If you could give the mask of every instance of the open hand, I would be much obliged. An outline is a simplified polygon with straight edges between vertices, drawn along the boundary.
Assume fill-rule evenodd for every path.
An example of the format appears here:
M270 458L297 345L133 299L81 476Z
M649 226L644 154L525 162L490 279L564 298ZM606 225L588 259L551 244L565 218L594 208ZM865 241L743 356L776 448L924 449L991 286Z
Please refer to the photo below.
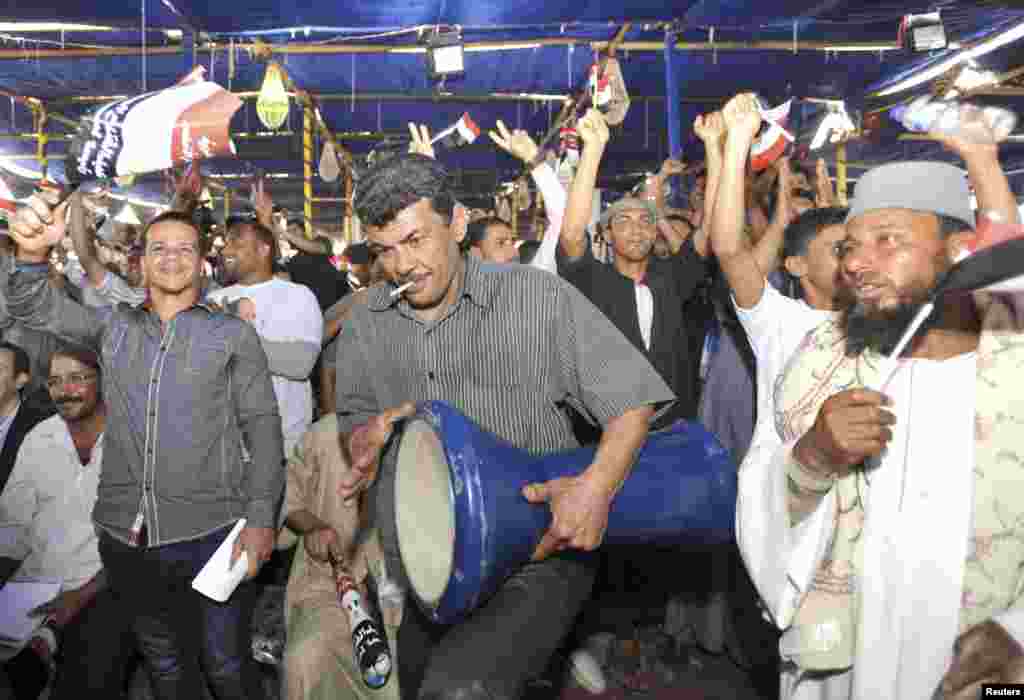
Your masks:
M273 230L273 201L269 193L267 192L264 179L260 178L254 186L253 198L253 202L258 222Z
M379 466L380 454L391 435L395 424L415 414L415 404L406 401L398 407L386 411L372 418L366 423L356 428L342 445L343 455L347 458L350 468L349 474L342 478L339 485L339 494L347 505L351 505L359 494L367 489L375 481Z
M435 151L431 141L429 130L426 125L417 125L409 122L408 126L411 137L411 141L409 147L409 153L420 154L432 158L436 157Z
M519 129L510 131L502 121L498 120L496 124L497 131L489 131L489 137L499 147L527 164L532 164L536 159L539 149L537 145L526 131Z
M531 503L537 504L546 503L550 506L552 517L551 524L532 555L534 560L544 559L559 551L570 548L589 551L595 549L602 543L607 526L608 516L612 498L608 492L582 476L558 478L548 482L526 485L522 490L523 496Z

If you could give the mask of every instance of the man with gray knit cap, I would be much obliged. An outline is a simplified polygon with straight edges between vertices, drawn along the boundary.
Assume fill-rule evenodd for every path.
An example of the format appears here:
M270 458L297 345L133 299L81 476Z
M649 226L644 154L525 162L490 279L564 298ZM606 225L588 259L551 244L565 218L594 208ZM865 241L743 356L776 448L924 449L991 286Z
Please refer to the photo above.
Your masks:
M887 382L881 360L890 354L912 318L956 260L968 253L975 233L967 179L961 169L941 163L909 162L881 166L867 173L857 185L840 254L840 275L851 296L845 313L811 332L777 383L774 425L760 427L741 470L736 533L744 559L773 619L782 630L782 698L978 698L982 683L1024 681L1024 544L1018 529L1024 521L1024 442L1020 439L1024 405L1019 387L1024 375L1024 340L1014 298L978 294L939 299L935 312L906 350L892 380ZM982 176L968 164L982 209L1012 197L1002 172Z

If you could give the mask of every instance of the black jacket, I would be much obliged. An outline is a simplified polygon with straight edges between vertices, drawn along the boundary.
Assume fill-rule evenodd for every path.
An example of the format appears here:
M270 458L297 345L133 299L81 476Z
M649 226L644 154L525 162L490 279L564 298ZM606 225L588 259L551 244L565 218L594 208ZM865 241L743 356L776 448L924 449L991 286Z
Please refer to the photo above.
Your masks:
M689 316L687 310L693 304L706 275L706 265L690 247L666 260L652 259L649 266L647 283L654 299L654 317L651 332L651 346L649 350L644 346L637 314L634 281L620 274L613 266L602 263L594 258L588 245L583 257L575 260L568 260L559 248L557 259L559 274L579 289L626 337L645 356L676 395L676 403L651 428L661 429L680 419L695 420L699 404L699 375L700 349L703 345L705 324L704 319Z
M0 451L0 491L1 493L13 469L19 449L26 436L37 424L53 415L55 411L52 405L41 405L37 402L23 400L17 411Z

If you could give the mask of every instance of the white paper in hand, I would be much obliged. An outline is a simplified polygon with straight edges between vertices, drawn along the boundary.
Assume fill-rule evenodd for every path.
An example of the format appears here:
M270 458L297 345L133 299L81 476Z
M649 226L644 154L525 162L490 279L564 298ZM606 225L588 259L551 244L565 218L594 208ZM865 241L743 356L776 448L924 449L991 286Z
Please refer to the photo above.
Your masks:
M218 602L226 602L245 577L248 570L248 560L247 553L243 551L234 566L230 566L230 560L234 544L246 523L246 518L238 521L225 539L191 583L193 589Z

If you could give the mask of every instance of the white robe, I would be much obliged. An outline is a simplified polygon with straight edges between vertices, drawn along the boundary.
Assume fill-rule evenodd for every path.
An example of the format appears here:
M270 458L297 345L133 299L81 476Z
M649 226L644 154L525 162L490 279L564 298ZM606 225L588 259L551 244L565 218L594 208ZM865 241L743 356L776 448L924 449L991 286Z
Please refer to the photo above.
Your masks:
M861 700L930 698L948 668L958 630L964 572L973 515L974 431L976 359L973 353L942 362L915 359L902 367L888 390L897 419L893 439L878 468L870 470L865 503L864 557L855 663L850 671L799 680L792 670L782 672L782 697L800 700ZM761 415L752 447L741 469L736 528L741 554L771 618L783 631L789 627L833 536L836 500L833 492L824 497L816 511L795 527L790 527L785 470L794 442L784 444L776 428L773 414Z

